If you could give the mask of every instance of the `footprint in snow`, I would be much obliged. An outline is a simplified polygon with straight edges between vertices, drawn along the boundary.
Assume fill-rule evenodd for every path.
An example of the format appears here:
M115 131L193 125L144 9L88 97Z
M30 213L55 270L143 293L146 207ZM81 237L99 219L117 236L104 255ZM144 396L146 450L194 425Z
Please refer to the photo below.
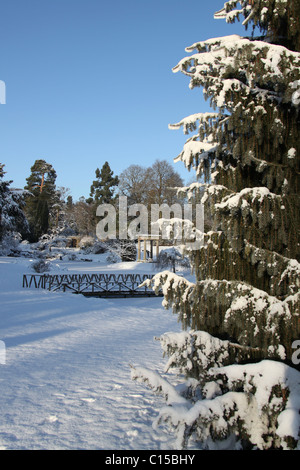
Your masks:
M45 421L49 423L56 423L58 421L58 417L54 415L50 415L52 416L48 416Z
M96 401L96 399L92 398L81 398L81 400L88 403L92 403Z

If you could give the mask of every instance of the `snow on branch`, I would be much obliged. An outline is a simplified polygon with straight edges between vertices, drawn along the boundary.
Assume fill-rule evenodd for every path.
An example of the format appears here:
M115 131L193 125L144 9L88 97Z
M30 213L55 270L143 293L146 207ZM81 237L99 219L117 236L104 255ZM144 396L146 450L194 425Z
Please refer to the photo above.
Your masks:
M255 8L253 8L253 4L247 0L239 1L235 0L231 0L226 2L221 10L217 11L214 15L214 19L225 19L227 23L233 23L237 18L238 22L241 15L245 17L243 24L245 25L252 19ZM242 9L235 9L238 3L241 5Z
M201 85L204 89L204 94L212 99L213 104L220 108L228 109L235 104L232 93L240 92L245 98L254 93L271 100L275 98L282 99L297 106L298 94L289 86L290 82L297 83L298 78L294 76L297 69L299 78L300 53L291 51L282 46L267 43L262 41L252 40L235 35L229 36L211 39L195 43L186 49L187 53L197 50L196 54L184 58L172 69L175 73L180 71L190 77L190 88ZM270 82L275 81L277 85L276 89L270 89ZM256 57L255 61L250 61L248 57Z
M242 24L247 27L247 26L250 21L254 21L256 25L258 22L261 27L266 27L268 19L269 10L271 7L273 15L280 15L280 10L284 11L288 0L274 0L269 7L269 5L262 8L260 3L253 0L230 0L225 3L223 8L214 14L214 19L225 19L227 23L233 23L237 20L240 21L240 16L244 17ZM241 8L236 10L237 4L240 4Z
M176 274L166 270L159 273L154 276L150 279L145 280L141 286L141 287L146 286L151 287L155 292L162 287L163 291L163 294L167 296L170 288L175 291L179 290L181 294L185 290L185 299L192 291L195 286L195 284Z
M198 175L201 171L202 167L201 162L207 159L210 155L214 155L217 151L219 147L219 144L215 142L210 142L206 139L203 141L199 141L199 136L195 136L187 140L187 141L184 145L182 152L174 159L174 162L182 161L188 170L193 166Z
M164 296L163 306L167 309L172 308L174 313L178 313L184 328L190 327L201 330L201 326L206 320L207 314L212 315L211 320L214 329L208 333L214 334L216 329L219 335L228 334L238 345L247 347L251 344L267 357L284 360L287 355L287 349L291 349L291 338L287 337L289 331L298 326L295 322L295 315L291 313L290 306L293 302L299 302L299 297L295 298L291 296L284 300L280 300L276 297L268 294L264 291L253 287L244 282L206 279L195 284L179 276L168 271L163 271L144 283L155 291L162 289ZM193 316L194 309L202 300L207 307L197 314L197 319ZM210 305L217 302L219 306L218 312L210 312ZM282 329L282 323L286 323L286 328ZM281 335L285 332L285 336Z
M300 405L300 373L294 369L279 362L265 360L255 364L239 365L237 364L210 370L212 383L217 381L226 392L210 398L199 399L191 406L181 403L168 401L168 406L163 407L160 411L158 423L166 422L177 429L178 444L185 448L189 438L194 437L203 444L203 448L214 449L222 449L222 445L226 446L228 439L233 443L239 435L247 435L251 443L261 450L279 447L284 449L291 448L291 440L297 443L300 421L299 409Z
M262 2L257 0L230 0L225 2L223 8L214 14L214 19L225 19L227 23L233 23L237 20L240 21L240 16L244 17L242 24L247 28L248 24L252 21L255 26L259 26L263 30L267 30L268 26L272 17L277 19L283 16L286 12L287 5L289 0L273 0L269 2L265 1ZM241 8L236 10L237 4L240 4Z
M242 36L235 34L231 35L212 38L202 41L198 41L190 46L186 47L185 50L187 52L192 52L196 50L200 53L205 53L205 52L209 53L210 51L219 50L222 45L224 45L228 43L230 44L234 41L235 42L239 41L243 39ZM186 60L187 59L182 59L179 63L179 64Z
M197 282L193 295L198 303L204 303L205 307L195 317L193 305L187 316L186 320L191 328L200 329L203 324L207 323L209 318L208 332L215 336L229 335L232 341L242 346L251 346L260 350L260 356L279 359L283 360L291 355L291 334L296 337L300 333L297 313L292 313L290 309L290 301L299 302L299 298L280 300L276 297L268 294L264 291L253 287L243 282L207 279ZM215 304L219 305L217 310Z
M197 135L195 135L187 140L182 151L174 160L175 162L182 161L189 170L192 166L198 174L201 172L202 165L205 160L218 151L220 145L215 141L214 134L218 123L219 113L208 112L206 113L200 113L191 115L174 124L169 124L169 129L178 129L182 127L185 134L194 131L198 131Z
M250 198L250 200L257 200L262 204L263 199L267 197L281 200L282 197L270 192L268 188L264 187L259 187L257 188L246 188L239 192L233 195L226 196L222 202L216 205L216 209L226 209L231 210L242 205L244 207L248 205L246 198Z
M208 121L217 119L220 115L217 113L212 113L209 112L205 113L198 113L188 116L183 119L178 123L172 124L169 125L169 129L178 129L182 127L185 134L189 134L189 131L193 131L197 130L197 122L199 122L200 126L207 122Z
M265 360L257 364L239 365L233 365L210 371L211 375L215 377L224 374L229 388L232 389L239 388L242 382L245 392L252 395L255 399L256 412L258 417L264 414L266 408L266 404L269 403L277 419L272 419L273 428L265 433L269 436L269 442L263 439L262 429L255 429L255 426L249 428L252 434L252 442L255 440L259 448L268 448L273 435L275 440L278 437L283 448L287 448L287 439L291 438L297 441L299 437L300 421L299 409L300 407L300 373L295 369L279 362ZM281 394L276 396L275 389L281 390ZM264 421L260 420L260 427Z
M152 288L154 292L158 293L161 288L164 296L163 306L167 309L171 307L173 303L175 297L181 305L185 304L187 306L192 299L195 286L195 284L176 274L166 270L157 274L151 279L146 280L140 287L146 286Z
M300 373L294 369L284 364L268 360L264 360L256 364L232 365L212 369L207 373L211 378L211 382L205 384L202 390L204 395L194 403L183 396L187 392L186 388L177 389L159 374L144 368L132 368L132 379L141 382L145 382L153 390L165 397L167 405L161 409L157 420L157 424L165 422L176 428L178 444L181 448L186 448L189 438L194 437L203 444L204 448L222 448L222 443L226 444L226 440L231 438L234 442L234 437L244 433L248 435L250 442L259 449L264 450L273 447L289 448L291 439L297 442L300 423ZM190 380L188 386L195 389L196 384ZM182 341L182 338L175 337L175 341Z
M229 357L228 349L230 345L230 341L224 341L212 336L208 332L200 331L189 330L178 333L169 332L162 335L159 339L165 356L166 354L169 358L164 369L167 373L171 368L177 370L184 375L188 372L190 377L194 377L198 379L207 373L209 368L214 367L223 366Z
M186 405L187 407L188 403L187 400L183 398L169 382L168 380L162 378L159 373L148 369L144 367L137 367L131 366L131 379L140 382L144 382L156 393L161 394L165 398L167 403Z
M284 292L286 292L286 286L287 288L287 294L285 300L288 301L288 299L293 300L290 296L294 296L295 294L300 293L300 263L295 259L291 259L283 256L275 252L259 248L253 245L246 240L245 239L244 257L250 261L251 265L256 265L258 270L259 270L260 276L268 276L272 277L271 285L271 289L277 297L282 298Z
M253 188L245 188L237 193L225 195L221 201L216 202L213 208L215 212L215 216L221 226L222 230L226 230L227 236L230 240L233 248L239 252L244 249L243 239L261 248L265 246L264 237L267 236L271 239L270 246L273 251L284 254L290 230L290 224L285 212L286 199L284 195L279 195L272 192L267 187L255 187ZM240 235L239 227L243 224L244 230L243 236Z

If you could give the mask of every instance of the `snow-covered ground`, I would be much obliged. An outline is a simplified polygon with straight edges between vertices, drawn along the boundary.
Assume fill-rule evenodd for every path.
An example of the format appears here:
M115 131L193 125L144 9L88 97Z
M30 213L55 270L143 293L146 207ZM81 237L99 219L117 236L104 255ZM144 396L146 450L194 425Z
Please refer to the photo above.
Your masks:
M160 345L154 338L168 331L181 331L176 316L162 308L162 298L105 299L85 297L68 293L58 293L37 289L22 289L22 273L31 272L29 259L5 257L0 257L0 339L2 347L2 364L0 360L0 449L104 449L109 450L174 449L175 438L172 434L152 427L162 401L145 387L131 380L130 364L144 366L162 372L165 364ZM52 261L53 269L62 272L95 272L120 271L152 273L152 265L148 263L122 263L109 265L93 260L92 262L72 261ZM7 354L3 358L3 345Z

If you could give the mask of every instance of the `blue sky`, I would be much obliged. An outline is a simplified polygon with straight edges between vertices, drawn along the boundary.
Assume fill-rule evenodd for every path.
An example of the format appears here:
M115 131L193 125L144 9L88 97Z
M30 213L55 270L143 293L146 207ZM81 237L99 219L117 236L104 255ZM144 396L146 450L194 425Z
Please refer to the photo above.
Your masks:
M0 78L6 85L6 105L0 105L0 162L5 164L6 178L13 180L12 187L24 187L35 159L43 159L52 164L57 173L57 186L68 187L75 201L81 196L88 197L91 184L97 167L101 168L105 161L109 162L114 174L119 174L132 163L150 167L156 159L166 159L173 165L173 159L179 154L186 139L182 132L168 130L168 124L176 122L190 114L208 110L208 104L203 99L201 90L189 90L187 77L172 72L172 68L186 55L184 48L199 40L245 32L241 25L227 25L224 20L214 20L213 13L223 7L223 0L200 1L192 3L181 0L113 0L105 2L101 0L10 0L1 3L0 55L1 59ZM194 176L185 170L181 162L173 166L187 182Z

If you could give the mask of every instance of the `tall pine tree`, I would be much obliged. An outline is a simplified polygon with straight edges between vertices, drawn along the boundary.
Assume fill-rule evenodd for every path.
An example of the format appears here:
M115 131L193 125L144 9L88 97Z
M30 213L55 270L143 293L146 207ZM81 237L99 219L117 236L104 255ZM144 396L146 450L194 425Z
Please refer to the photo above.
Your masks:
M181 71L190 78L190 88L203 87L205 97L209 100L215 112L195 114L170 127L175 129L183 127L185 133L196 132L189 139L177 159L196 172L202 182L194 184L187 189L188 196L204 189L202 200L206 213L213 217L213 230L204 235L205 243L201 248L188 250L197 280L194 284L167 272L159 273L152 281L155 288L162 287L165 295L164 305L178 314L185 331L178 334L165 334L161 339L164 351L169 356L168 369L175 368L189 378L180 393L167 381L139 368L133 370L133 378L147 381L149 385L166 395L169 405L161 411L160 418L174 425L183 446L193 437L205 448L296 448L299 441L300 376L299 369L300 328L299 315L300 296L299 289L299 163L300 49L300 0L230 0L214 15L231 23L242 16L245 27L253 26L252 38L245 38L235 35L198 42L185 50L192 54L180 61L173 71ZM254 37L255 28L259 28L260 36Z
M91 215L89 222L93 233L95 233L97 224L99 219L96 215L97 207L102 204L110 204L114 205L116 201L115 191L119 183L119 179L118 176L114 176L114 172L112 171L110 166L107 160L103 165L101 169L97 168L95 172L96 178L93 182L90 188L90 198L87 199L86 202L90 207L89 207Z
M115 190L119 183L118 176L113 176L113 171L112 171L108 162L105 162L100 171L98 167L95 172L96 178L93 182L90 189L90 195L91 199L87 202L94 202L98 204L112 204L114 201L114 196Z
M46 233L49 227L49 213L56 199L56 188L55 184L56 178L56 173L52 165L41 159L35 161L34 165L31 168L31 175L26 179L27 184L24 188L31 193L31 197L27 198L26 212L31 228L31 241L37 241L40 236Z

